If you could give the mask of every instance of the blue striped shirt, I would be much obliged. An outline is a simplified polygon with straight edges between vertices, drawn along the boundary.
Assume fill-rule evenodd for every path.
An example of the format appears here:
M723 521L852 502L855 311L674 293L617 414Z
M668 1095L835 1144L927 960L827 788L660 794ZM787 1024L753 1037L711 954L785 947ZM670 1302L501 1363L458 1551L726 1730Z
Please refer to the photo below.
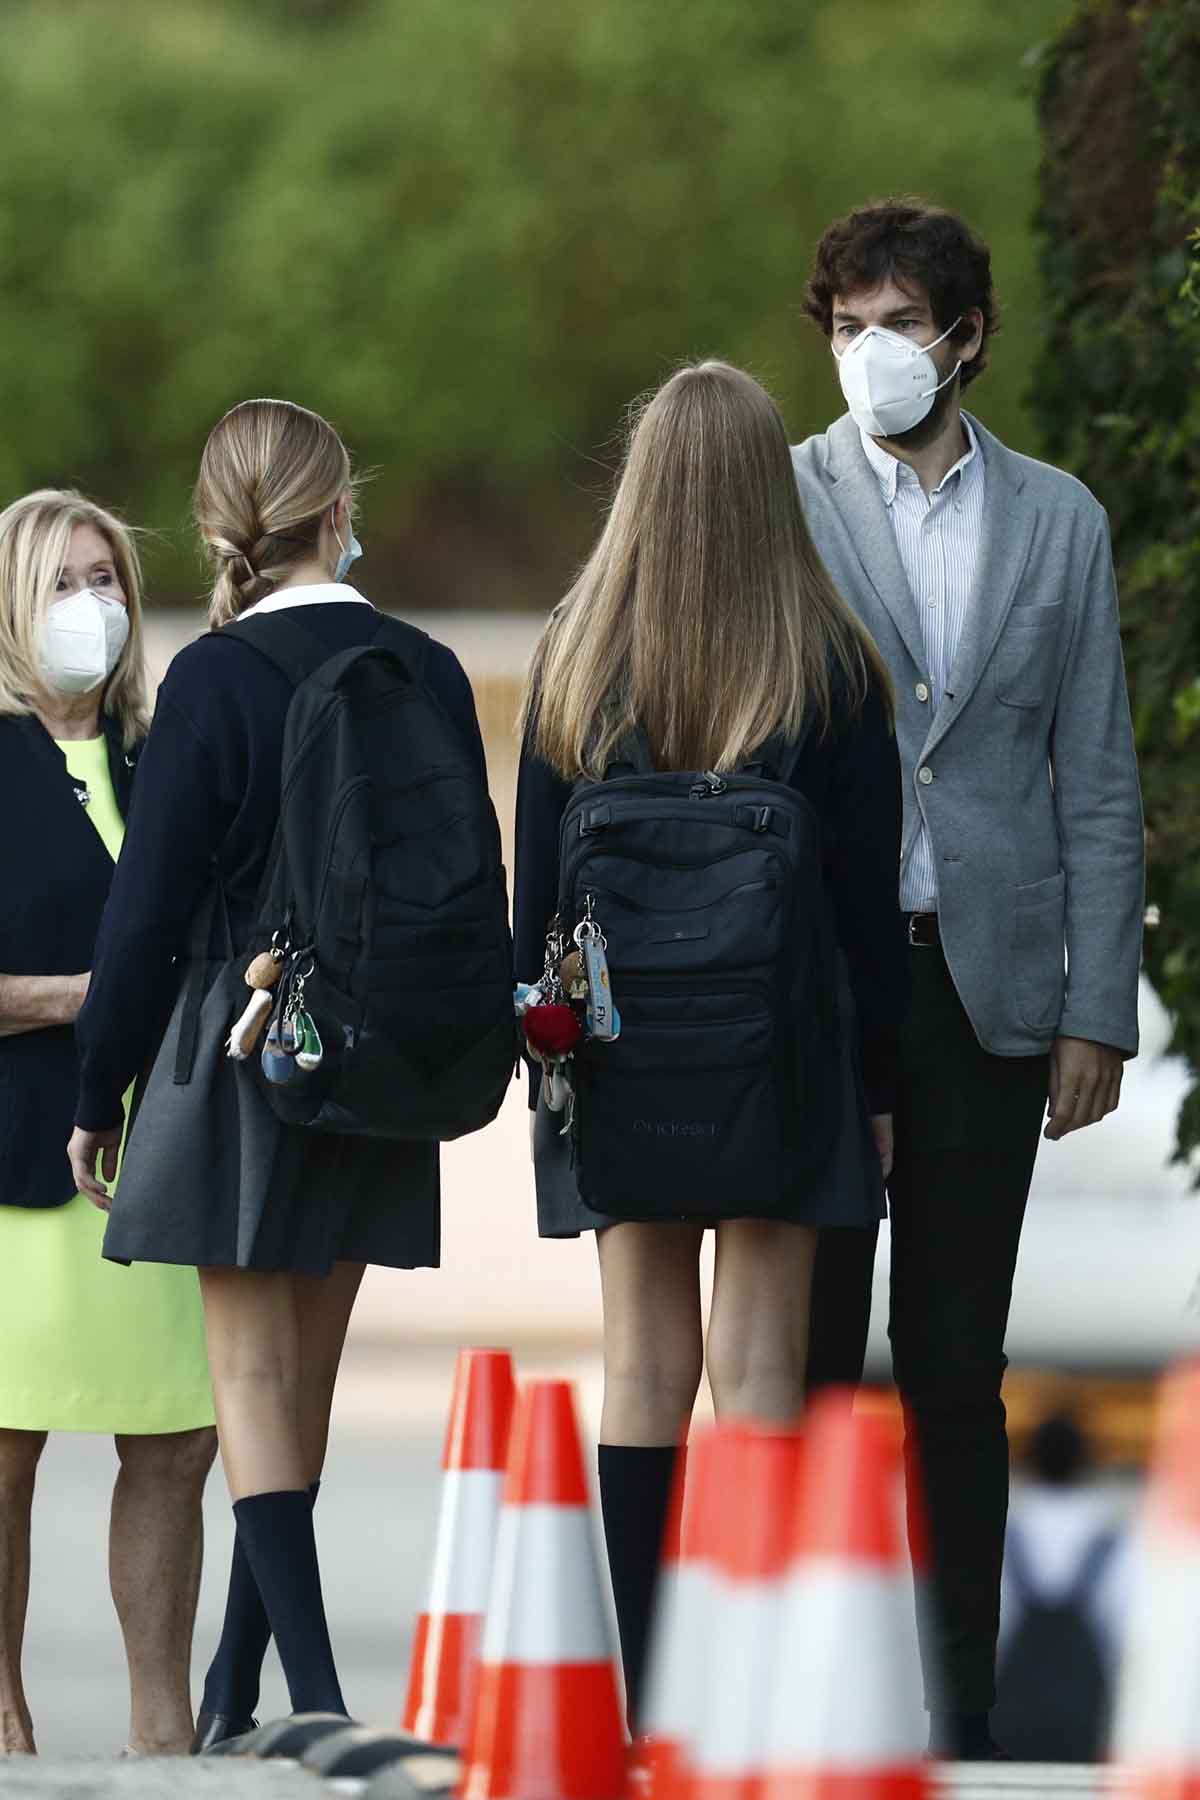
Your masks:
M969 448L928 496L915 471L862 433L863 449L879 480L924 643L928 668L917 688L918 698L929 705L931 722L945 694L973 594L983 528L986 483L983 453L968 418L962 417ZM936 871L928 830L922 826L910 855L901 867L899 893L900 908L908 913L937 911ZM914 771L903 770L905 782L912 782Z

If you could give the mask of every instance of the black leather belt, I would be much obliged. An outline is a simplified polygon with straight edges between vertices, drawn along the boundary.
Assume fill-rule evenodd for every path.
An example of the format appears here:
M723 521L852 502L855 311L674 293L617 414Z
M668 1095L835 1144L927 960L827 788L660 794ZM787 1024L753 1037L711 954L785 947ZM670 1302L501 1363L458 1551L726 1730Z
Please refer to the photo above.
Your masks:
M939 947L941 942L938 918L937 913L910 913L905 915L908 944L912 947L927 948Z

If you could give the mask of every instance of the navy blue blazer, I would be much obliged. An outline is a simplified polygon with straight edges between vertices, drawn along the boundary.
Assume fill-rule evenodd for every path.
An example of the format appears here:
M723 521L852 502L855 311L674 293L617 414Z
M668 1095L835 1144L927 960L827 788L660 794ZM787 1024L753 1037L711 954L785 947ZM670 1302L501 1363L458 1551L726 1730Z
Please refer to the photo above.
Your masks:
M0 774L6 847L0 878L0 972L10 975L72 975L91 970L98 928L115 870L112 859L82 806L62 753L36 717L0 718ZM65 1025L35 1029L0 1039L0 1204L32 1209L54 1208L68 1203L76 1192L65 1153L74 1118L79 1069L74 1028ZM106 716L103 723L116 802L123 818L127 815L138 751L124 752L118 722Z

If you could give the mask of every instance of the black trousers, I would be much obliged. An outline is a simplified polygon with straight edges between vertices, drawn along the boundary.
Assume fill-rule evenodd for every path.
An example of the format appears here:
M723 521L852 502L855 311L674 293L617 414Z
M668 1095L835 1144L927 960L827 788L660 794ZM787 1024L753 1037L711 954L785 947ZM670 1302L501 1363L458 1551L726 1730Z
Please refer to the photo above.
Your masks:
M930 1588L920 1615L927 1706L932 1710L979 1714L992 1706L1001 1571L1008 1501L1008 1446L1001 1388L1006 1362L1004 1346L1019 1237L1047 1098L1049 1057L1003 1058L983 1052L957 996L941 949L911 949L913 993L904 1039L895 1126L897 1156L889 1190L892 1243L889 1328L894 1374L904 1403L910 1515L924 1502L931 1543ZM862 1379L877 1230L824 1231L815 1265L809 1365L809 1389Z

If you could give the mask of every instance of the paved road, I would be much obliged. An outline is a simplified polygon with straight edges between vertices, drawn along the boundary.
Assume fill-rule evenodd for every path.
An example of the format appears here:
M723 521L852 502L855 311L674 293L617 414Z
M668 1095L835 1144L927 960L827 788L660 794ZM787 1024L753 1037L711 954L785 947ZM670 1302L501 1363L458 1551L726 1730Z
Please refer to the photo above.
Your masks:
M403 1402L403 1363L382 1367L372 1358L366 1371L351 1370L318 1511L327 1606L348 1702L356 1715L379 1724L394 1722L402 1699L412 1621L423 1600L438 1494L444 1366L428 1379L416 1406ZM105 1548L108 1500L114 1465L111 1440L60 1435L50 1441L43 1462L35 1511L33 1584L25 1659L27 1686L43 1756L115 1755L126 1741L127 1691L121 1641L106 1587ZM231 1515L218 1466L206 1496L207 1553L194 1660L195 1693L219 1629L232 1538ZM269 1662L260 1717L271 1718L290 1710L273 1655ZM385 1411L389 1394L397 1395L394 1417ZM12 1766L3 1770L6 1800Z

